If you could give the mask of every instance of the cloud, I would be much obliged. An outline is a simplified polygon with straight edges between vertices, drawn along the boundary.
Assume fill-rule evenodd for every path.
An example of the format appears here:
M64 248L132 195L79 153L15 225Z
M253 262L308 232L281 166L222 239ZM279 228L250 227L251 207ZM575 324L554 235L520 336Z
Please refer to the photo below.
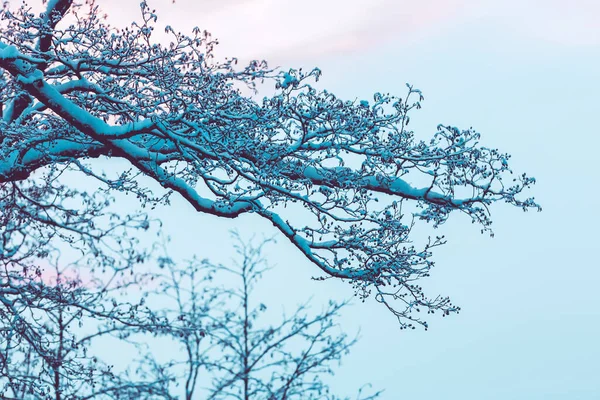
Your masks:
M600 11L600 3L596 0L503 0L410 0L304 0L300 2L273 0L176 0L176 4L163 0L150 2L151 7L156 7L160 25L172 25L177 31L190 32L194 25L212 32L219 40L218 55L235 56L243 60L256 58L288 62L333 56L348 52L367 51L390 42L402 45L414 44L443 35L450 29L468 28L469 23L484 18L499 29L530 39L547 41L567 46L600 44L600 24L596 23ZM104 0L101 7L109 14L109 21L114 25L126 25L139 14L138 1Z
M150 7L156 7L160 26L171 25L178 31L190 32L194 25L212 32L222 45L217 49L220 55L236 56L242 59L263 58L279 61L296 61L368 50L390 42L402 45L414 44L443 35L450 29L469 28L469 23L483 19L508 34L516 33L525 39L542 40L565 46L600 45L600 1L596 0L418 0L311 0L295 1L273 0L176 0L175 4L166 0L149 0ZM134 18L139 17L139 1L103 0L100 4L109 17L109 22L114 26L128 25Z
M307 56L320 56L364 49L389 41L414 41L427 32L436 32L441 25L450 25L467 0L431 0L411 1L375 0L305 0L298 2L275 0L227 0L218 2L214 0L177 0L175 4L168 2L150 2L151 7L157 7L159 23L172 25L176 30L189 31L195 26L211 31L221 42L221 53L235 55L241 58L287 58L301 59ZM101 5L109 15L109 21L116 26L128 24L133 16L139 15L137 1L124 5L122 0L104 0Z

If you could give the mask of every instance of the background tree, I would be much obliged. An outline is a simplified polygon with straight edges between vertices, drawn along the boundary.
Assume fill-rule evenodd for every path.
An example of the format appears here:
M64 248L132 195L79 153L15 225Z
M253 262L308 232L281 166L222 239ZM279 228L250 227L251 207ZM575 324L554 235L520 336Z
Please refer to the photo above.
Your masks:
M281 400L304 399L339 399L321 379L325 376L333 373L333 368L357 341L339 331L335 321L346 302L338 303L332 302L321 312L312 316L307 303L299 305L292 315L284 315L278 323L267 325L265 315L268 306L260 301L260 293L255 293L256 285L268 269L263 256L263 246L271 240L262 241L259 245L244 242L234 233L237 258L231 265L214 264L206 260L192 260L182 268L168 257L162 259L162 266L169 272L163 276L154 303L165 305L164 296L169 296L175 308L165 308L163 319L172 321L170 327L160 331L180 344L184 358L167 362L156 362L150 354L142 362L163 369L167 365L174 381L181 384L186 400L199 398L214 399L258 399ZM365 395L361 389L356 398L365 400L377 398L381 392ZM157 375L165 374L161 369Z
M524 209L540 207L532 199L520 196L535 180L524 174L512 178L507 154L479 145L480 135L474 130L440 125L431 139L421 140L408 128L411 110L420 108L423 95L411 85L403 98L377 92L371 100L345 101L311 84L322 74L319 70L274 71L258 60L237 68L237 59L213 60L214 41L208 33L195 28L191 37L167 28L172 43L163 46L151 39L157 15L142 1L141 20L119 31L103 22L93 1L87 11L77 1L51 0L39 16L26 6L14 11L3 9L0 39L0 53L2 120L0 127L0 183L28 180L38 169L67 164L109 189L135 193L146 205L166 201L170 193L178 193L199 212L230 218L252 213L271 222L309 260L321 270L324 278L334 277L350 282L362 298L372 293L396 315L402 327L427 324L416 311L450 313L458 310L447 297L427 297L415 281L430 274L432 249L446 242L443 237L434 237L421 243L411 244L411 229L423 221L440 227L454 211L465 215L485 231L491 231L490 205L501 201ZM132 167L108 176L90 159L100 157L126 159ZM162 186L167 197L153 195L137 176L146 176ZM243 94L249 90L274 89L274 94L263 97Z
M56 281L47 283L33 276L23 276L12 280L11 291L4 290L1 300L5 308L0 313L2 328L0 356L0 395L3 399L36 400L64 400L153 398L170 399L166 392L167 381L157 380L145 381L121 364L118 372L97 354L97 339L115 334L117 340L125 340L133 333L150 331L163 323L141 304L125 301L121 292L134 289L138 282L132 281L116 284L110 278L100 287L92 288L90 282L84 288L80 280L69 278L65 268L56 268Z
M53 266L54 272L51 278L48 267L42 274L15 273L3 282L1 319L0 396L9 399L83 400L88 399L177 399L178 386L182 386L186 400L198 398L285 399L339 399L322 380L323 375L333 374L333 367L356 341L337 331L335 320L344 304L331 303L321 313L311 316L307 304L300 305L292 315L283 318L278 324L264 324L267 306L259 301L253 289L267 269L262 254L264 242L257 246L245 244L237 237L236 251L242 260L230 267L195 259L181 269L168 257L159 258L159 264L169 272L160 276L136 273L128 278L122 278L122 271L114 271L101 277L89 275L85 284L74 275L79 265ZM182 357L159 362L153 352L147 352L138 366L125 359L112 366L103 356L107 351L98 352L97 340L108 336L113 338L112 345L125 342L147 350L155 339L167 339L170 357L174 348L173 341L181 345ZM365 400L377 398L380 392L364 396L361 388L356 398ZM138 301L132 301L131 292L137 293ZM176 308L168 308L169 300Z
M139 232L149 229L151 223L144 214L122 215L110 211L114 199L103 190L92 193L67 187L58 182L60 176L67 173L68 167L56 165L24 181L0 183L0 397L10 399L80 399L128 396L147 389L158 390L159 384L138 381L112 373L110 367L89 353L90 346L98 337L116 333L122 335L135 326L138 330L158 323L147 310L137 304L113 298L116 292L134 288L144 276L139 273L132 275L134 267L147 259L148 253L138 241Z

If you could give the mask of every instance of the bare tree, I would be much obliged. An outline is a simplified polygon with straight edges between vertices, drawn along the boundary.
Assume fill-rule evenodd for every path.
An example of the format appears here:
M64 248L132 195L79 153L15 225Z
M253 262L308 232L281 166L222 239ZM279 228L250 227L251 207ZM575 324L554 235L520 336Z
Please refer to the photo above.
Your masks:
M56 268L56 282L46 283L35 276L21 276L11 279L10 290L4 290L1 300L5 307L0 312L0 396L4 399L35 400L69 400L150 398L170 399L165 390L169 382L159 380L145 381L129 371L115 373L112 366L99 357L93 346L100 337L116 335L117 340L125 340L130 334L151 330L155 326L161 326L163 322L139 304L124 301L117 292L136 286L135 280L99 288L83 287L79 279L67 277L65 268Z
M377 301L386 305L404 327L428 324L414 311L447 313L459 310L447 297L427 297L415 281L430 274L432 249L446 242L443 237L434 237L422 243L411 244L411 229L418 223L431 223L436 227L446 222L453 211L465 215L485 231L491 231L490 205L501 201L524 209L539 208L533 199L520 196L535 180L524 174L512 177L507 154L479 145L479 132L440 124L431 139L421 140L408 128L411 111L421 107L422 93L410 85L404 98L376 92L371 100L345 101L311 83L322 75L319 69L279 71L268 68L265 62L254 61L240 68L234 58L219 62L213 58L214 41L208 33L195 28L191 37L167 27L172 43L163 46L152 39L156 16L143 0L140 20L121 30L104 23L93 0L88 9L74 0L49 0L43 13L36 15L26 5L17 10L3 9L0 33L0 98L2 118L0 125L0 184L27 181L40 169L67 165L109 189L134 193L146 203L168 202L168 194L178 193L199 212L229 218L251 213L272 223L298 250L327 276L347 280L363 298L373 292ZM132 165L115 176L104 174L101 167L91 159L100 157L125 159ZM137 177L148 177L164 187L166 196L155 196ZM243 93L263 88L274 89L274 94L260 99Z
M56 165L25 181L0 183L0 397L8 399L68 399L117 398L131 394L160 390L160 384L130 379L126 376L112 373L110 367L87 351L98 337L113 334L125 335L134 327L138 331L161 323L138 304L115 299L114 294L135 286L144 275L131 275L134 266L148 259L148 252L139 244L137 232L148 229L151 223L144 214L120 215L109 210L113 199L104 191L91 193L64 186L57 180L69 167Z
M346 302L336 303L332 301L322 312L311 315L308 303L299 305L291 315L284 315L278 323L266 323L274 318L264 316L267 309L262 296L255 291L256 285L268 269L263 253L263 247L269 240L262 241L259 245L244 242L234 233L237 258L231 265L214 264L206 260L191 260L183 269L169 258L163 259L163 265L169 271L159 287L158 297L167 296L172 300L174 308L165 308L165 320L172 321L171 329L162 331L180 344L183 357L167 363L172 372L172 379L181 384L186 400L201 398L212 399L258 399L281 400L304 399L339 399L321 379L325 376L333 373L333 367L357 341L340 332L335 320ZM364 395L361 388L356 399L375 399L381 392ZM149 362L151 355L143 361L164 368L165 363Z
M55 262L53 280L48 280L48 267L43 277L34 272L22 272L7 279L1 299L4 306L0 311L0 396L7 399L38 400L138 399L175 400L183 390L185 400L201 398L222 399L226 398L283 400L304 399L342 399L330 390L323 377L333 373L334 367L357 341L341 332L335 321L345 303L332 302L319 313L311 313L307 303L298 306L292 315L283 315L278 323L266 323L273 317L265 315L267 308L255 287L268 269L262 253L265 241L256 246L242 242L236 234L237 261L228 266L195 259L181 268L168 257L159 257L159 264L167 274L136 273L125 278L119 270L84 282L75 275L78 264L62 266ZM123 357L112 366L104 356L107 344L99 345L97 340L112 337L111 345L123 342L136 346L144 356L138 364ZM181 353L170 353L170 360L160 362L152 351L153 341L163 345L165 339L170 350L180 346ZM365 393L366 385L358 390L357 400L373 400L382 392ZM131 292L138 293L137 300L131 300Z

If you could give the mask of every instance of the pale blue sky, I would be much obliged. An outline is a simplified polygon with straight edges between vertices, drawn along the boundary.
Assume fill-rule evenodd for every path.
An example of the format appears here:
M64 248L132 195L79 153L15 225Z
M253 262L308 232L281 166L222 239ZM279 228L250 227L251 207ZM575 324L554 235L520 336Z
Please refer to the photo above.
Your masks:
M512 153L515 172L525 171L539 179L532 191L545 210L539 214L496 205L493 210L496 238L484 237L467 219L456 216L439 231L449 237L449 243L435 252L437 266L429 280L421 282L431 293L449 294L464 310L457 316L430 318L431 330L399 331L393 316L372 300L346 309L342 326L352 333L361 326L362 338L331 380L332 387L350 395L363 381L387 390L382 399L600 399L600 289L600 273L596 253L600 225L598 179L600 94L600 7L596 1L486 1L432 0L417 2L319 0L302 2L246 0L215 2L177 0L176 4L160 5L165 14L159 21L184 28L198 25L222 39L223 54L267 58L273 65L320 67L324 73L321 85L345 98L367 98L376 91L404 94L407 81L424 91L424 109L414 114L411 123L419 136L429 137L438 123L474 128L482 133L482 143ZM237 227L243 235L255 232L275 234L274 229L254 216L231 221L199 215L183 202L175 201L173 207L159 211L173 240L171 252L185 257L193 252L225 262L230 254L227 230ZM308 279L319 272L282 238L269 253L271 262L277 265L264 288L264 302L290 306L314 295L315 306L331 297L341 299L353 293L347 285L330 281L317 283ZM115 26L127 20L138 0L102 2Z

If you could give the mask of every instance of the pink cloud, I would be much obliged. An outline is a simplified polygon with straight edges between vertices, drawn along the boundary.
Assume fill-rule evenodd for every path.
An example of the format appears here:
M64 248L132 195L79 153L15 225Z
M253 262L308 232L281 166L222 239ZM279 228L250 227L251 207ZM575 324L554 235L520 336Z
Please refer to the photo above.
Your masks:
M130 283L134 285L129 288L133 290L137 287L134 283L136 281L147 290L156 288L158 283L148 278L150 277L141 277L141 275L130 275L129 270L114 276L111 270L105 272L99 271L93 272L86 268L75 264L65 267L57 268L42 260L36 264L39 266L41 274L37 275L35 271L30 270L28 276L45 285L53 287L60 284L69 287L76 287L88 289L93 291L106 285L110 282L108 287L113 289ZM139 267L136 272L144 272L147 268Z
M278 0L176 0L175 4L164 0L150 0L149 5L158 9L159 27L169 24L177 31L190 32L194 26L210 31L222 42L217 51L220 56L235 56L244 60L256 58L287 62L309 61L313 58L372 49L389 42L402 45L413 44L443 35L450 29L469 29L470 22L483 18L497 24L496 28L511 34L516 33L524 38L548 41L562 45L600 45L600 0L502 0L312 0L297 2ZM126 26L139 15L139 1L104 0L100 3L113 26ZM164 38L161 29L155 35Z
M90 280L85 271L83 271L74 267L62 268L58 268L46 260L38 260L35 265L35 268L28 269L27 276L39 281L48 286L57 286L59 283L62 284L78 286L84 286L90 282Z
M72 270L64 271L60 275L55 272L57 271L48 270L44 270L41 275L41 279L44 284L48 286L56 286L59 284L70 286L71 284L77 287L85 286L79 274Z
M220 53L224 55L234 55L243 59L257 58L280 59L282 54L288 60L365 49L391 40L409 42L417 40L428 32L435 32L443 25L449 25L465 6L465 0L424 0L418 1L370 0L304 0L300 3L277 0L232 0L215 3L193 0L177 0L175 4L168 2L150 2L151 7L157 7L160 25L170 24L177 30L190 32L194 25L213 33L221 42ZM139 14L137 3L124 5L122 0L104 0L101 5L109 15L109 21L117 26L129 23L132 17Z

